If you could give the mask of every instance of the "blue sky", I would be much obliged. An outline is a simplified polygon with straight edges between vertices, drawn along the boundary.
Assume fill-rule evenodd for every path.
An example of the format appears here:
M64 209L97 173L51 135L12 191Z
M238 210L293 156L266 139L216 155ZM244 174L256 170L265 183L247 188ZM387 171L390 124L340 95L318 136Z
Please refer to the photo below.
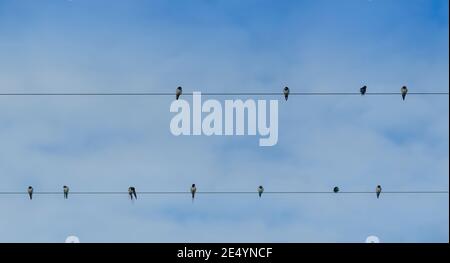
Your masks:
M74 191L125 191L132 184L140 191L185 191L194 182L200 191L255 191L255 195L199 195L194 205L188 196L141 196L133 203L125 196L71 196L66 201L62 197L38 195L32 202L24 196L0 196L0 242L63 242L68 235L74 234L85 242L363 242L368 235L378 235L382 242L449 242L449 195L384 195L378 200L373 195L303 195L299 196L267 195L259 200L255 188L261 184L269 191L329 191L335 184L348 191L372 191L378 183L386 190L449 190L449 159L448 96L410 96L403 102L399 96L334 97L295 96L286 103L279 97L279 143L273 147L259 147L256 137L173 137L169 130L171 97L0 97L0 191L24 191L30 184L38 191L57 191L66 183ZM448 1L411 0L223 1L61 1L0 1L0 92L173 92L179 84L188 92L279 92L287 84L293 92L354 92L366 84L370 92L397 92L403 84L411 91L449 91L449 56Z

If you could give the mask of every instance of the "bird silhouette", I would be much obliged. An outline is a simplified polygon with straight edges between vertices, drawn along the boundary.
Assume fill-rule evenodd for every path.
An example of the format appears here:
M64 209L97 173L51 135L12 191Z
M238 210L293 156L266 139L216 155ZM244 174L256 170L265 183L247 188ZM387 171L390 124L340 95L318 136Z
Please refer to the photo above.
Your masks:
M376 193L377 199L378 199L381 193L382 189L380 185L379 184L376 188Z
M360 88L360 91L361 95L365 95L365 94L367 90L367 86L364 86Z
M69 187L65 185L63 187L64 198L67 199L68 199Z
M408 88L405 86L404 85L401 89L402 100L403 99L404 101L408 92Z
M136 198L137 200L137 196L136 192L135 187L130 186L128 189L128 192L131 200L133 200L133 196L135 200Z
M197 191L196 185L194 184L193 183L190 190L192 197L192 202L194 200L196 191Z
M288 87L286 87L283 89L283 93L286 101L288 100L288 98L290 91Z
M33 191L33 187L31 186L29 186L27 190L30 200L32 200Z
M257 189L258 194L261 199L262 194L264 191L264 187L260 185Z
M177 87L176 92L176 100L178 100L182 93L182 87L178 86L180 87Z

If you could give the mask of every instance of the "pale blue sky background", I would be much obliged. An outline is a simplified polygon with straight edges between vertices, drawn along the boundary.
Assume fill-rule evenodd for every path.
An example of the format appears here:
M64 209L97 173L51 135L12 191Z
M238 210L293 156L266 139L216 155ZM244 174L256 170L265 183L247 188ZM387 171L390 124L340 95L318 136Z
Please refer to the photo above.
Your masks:
M29 184L37 191L59 191L65 183L74 191L125 191L132 184L140 191L185 191L195 182L200 191L255 191L255 195L199 195L193 205L188 195L142 196L133 204L126 196L70 196L67 201L60 196L38 196L31 202L24 196L0 196L0 242L63 242L67 235L75 234L84 242L362 242L369 235L378 235L383 242L449 242L449 195L383 195L378 201L374 195L266 195L258 199L255 188L261 184L269 191L329 191L335 184L348 191L373 191L378 183L386 190L449 190L449 159L448 96L409 96L404 103L399 96L291 97L286 104L280 95L278 145L273 147L259 147L257 137L173 137L169 130L171 97L0 97L0 191L24 191ZM279 92L286 84L294 91L356 92L363 85L368 85L370 92L398 92L402 85L408 85L410 91L449 91L449 54L448 1L411 0L219 1L96 1L89 0L0 1L0 92L173 92L179 84L188 92Z

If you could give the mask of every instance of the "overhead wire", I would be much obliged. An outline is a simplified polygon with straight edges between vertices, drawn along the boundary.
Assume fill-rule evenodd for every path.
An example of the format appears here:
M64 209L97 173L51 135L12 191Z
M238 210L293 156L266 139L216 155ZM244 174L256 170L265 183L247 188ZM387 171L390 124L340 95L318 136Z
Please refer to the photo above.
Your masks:
M332 191L265 191L263 195L270 194L372 194L376 191L341 191L336 193ZM130 194L125 191L74 191L69 193L72 195L113 195ZM422 191L383 191L383 194L449 194L449 191L441 190L426 190ZM188 191L136 191L137 194L144 195L159 195L182 194L192 194ZM256 191L199 191L195 193L202 194L256 194ZM57 191L37 191L32 193L35 195L58 195L63 193L63 191L55 192ZM28 194L27 192L23 191L10 192L6 191L1 191L0 195L17 195Z
M171 92L69 92L65 93L57 92L10 92L12 93L2 92L0 96L172 96L175 94ZM279 92L203 92L198 92L202 95L219 96L265 96L284 95ZM338 96L361 95L361 92L290 92L288 96ZM449 95L449 92L408 92L408 95ZM401 92L368 92L364 94L364 96L377 95L385 96L394 95L401 95ZM182 94L182 96L190 96L194 95L194 92L187 92Z

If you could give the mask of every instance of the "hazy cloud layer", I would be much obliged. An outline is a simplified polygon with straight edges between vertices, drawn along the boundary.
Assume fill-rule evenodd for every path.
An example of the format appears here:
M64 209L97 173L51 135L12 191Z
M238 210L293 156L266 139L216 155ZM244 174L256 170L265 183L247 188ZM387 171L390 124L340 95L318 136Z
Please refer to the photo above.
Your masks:
M275 147L258 147L258 137L174 137L169 131L171 97L0 97L0 191L24 191L29 184L37 191L62 191L62 185L69 185L72 191L125 191L132 184L140 191L187 191L194 182L200 191L255 191L255 195L199 195L193 204L188 195L158 196L141 196L133 203L125 196L69 196L68 201L61 197L39 195L30 202L25 195L0 196L0 242L62 242L70 233L79 236L82 242L363 242L368 235L378 235L383 242L448 242L449 224L448 195L382 195L378 201L374 195L269 195L257 196L256 187L261 184L269 191L329 191L336 185L347 191L373 191L379 183L385 190L448 190L449 159L448 96L408 96L404 103L399 96L312 97L292 95L287 102L279 95L279 141ZM172 92L181 84L185 91L222 92L280 92L286 84L294 91L326 91L355 92L363 85L368 85L368 92L397 92L403 84L412 91L449 91L448 1L273 1L82 1L0 1L0 92Z

